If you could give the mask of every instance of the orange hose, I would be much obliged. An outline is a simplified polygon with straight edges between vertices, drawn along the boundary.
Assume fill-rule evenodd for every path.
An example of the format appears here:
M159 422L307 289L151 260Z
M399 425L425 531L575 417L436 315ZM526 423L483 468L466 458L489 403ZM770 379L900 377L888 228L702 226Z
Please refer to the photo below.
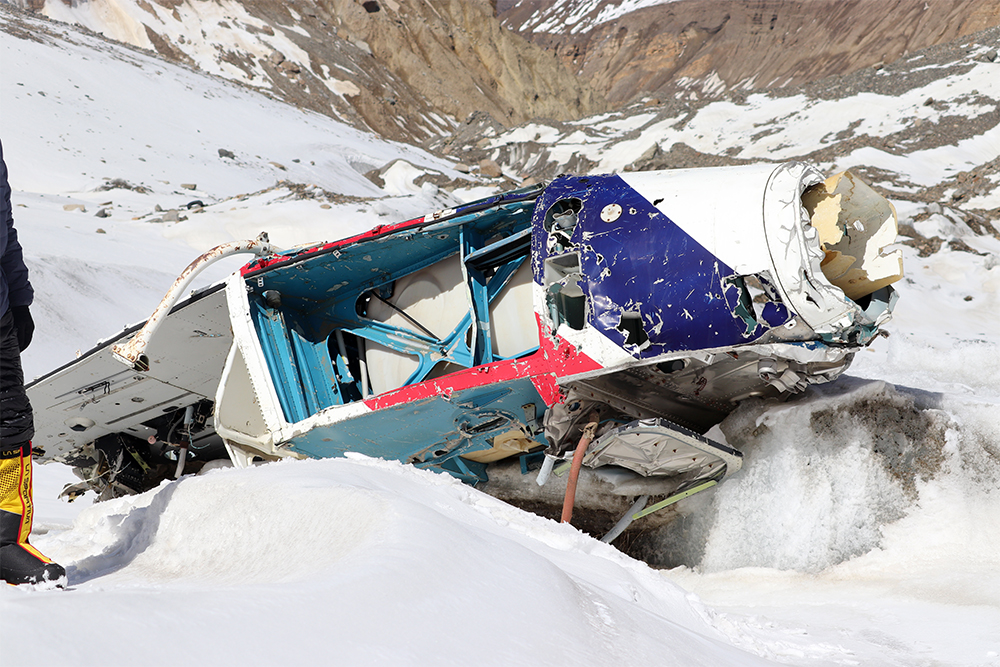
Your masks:
M591 412L588 418L590 422L584 427L582 437L574 454L565 494L561 518L562 524L571 522L578 478L586 450L595 437L598 424L598 416L596 412Z

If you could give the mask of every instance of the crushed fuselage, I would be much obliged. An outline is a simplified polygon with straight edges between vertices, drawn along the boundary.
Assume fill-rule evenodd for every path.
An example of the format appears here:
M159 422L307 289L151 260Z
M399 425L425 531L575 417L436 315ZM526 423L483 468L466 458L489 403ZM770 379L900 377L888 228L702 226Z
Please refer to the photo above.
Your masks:
M600 422L582 465L601 475L603 492L624 496L669 496L733 473L740 466L740 454L703 436L744 398L793 393L838 377L889 316L894 298L890 283L902 274L897 254L884 249L896 236L892 207L849 174L827 181L808 164L792 164L561 178L343 240L270 254L253 261L218 287L173 308L145 351L148 368L123 368L107 348L143 334L130 332L33 384L29 390L40 417L36 442L46 459L75 464L90 485L107 494L142 490L158 482L184 444L193 464L226 453L236 466L285 457L330 457L356 452L441 470L509 498L517 495L518 476L508 474L512 462L526 472L544 455L553 460L571 455L588 420ZM533 475L521 475L526 497L538 495Z

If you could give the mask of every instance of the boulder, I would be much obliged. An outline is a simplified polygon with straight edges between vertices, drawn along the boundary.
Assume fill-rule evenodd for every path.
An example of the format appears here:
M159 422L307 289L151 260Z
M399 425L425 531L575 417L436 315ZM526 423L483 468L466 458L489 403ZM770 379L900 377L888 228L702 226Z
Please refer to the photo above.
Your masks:
M502 169L496 161L487 158L480 161L478 166L481 174L491 178L497 178L502 176Z

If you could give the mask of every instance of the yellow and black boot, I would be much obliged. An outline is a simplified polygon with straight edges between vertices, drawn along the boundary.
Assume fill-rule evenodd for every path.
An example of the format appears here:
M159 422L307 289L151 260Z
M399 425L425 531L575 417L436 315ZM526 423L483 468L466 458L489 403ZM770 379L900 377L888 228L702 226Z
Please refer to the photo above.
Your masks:
M62 587L65 581L65 568L50 560L29 544L33 513L31 442L12 446L0 445L0 578L13 585L47 583Z

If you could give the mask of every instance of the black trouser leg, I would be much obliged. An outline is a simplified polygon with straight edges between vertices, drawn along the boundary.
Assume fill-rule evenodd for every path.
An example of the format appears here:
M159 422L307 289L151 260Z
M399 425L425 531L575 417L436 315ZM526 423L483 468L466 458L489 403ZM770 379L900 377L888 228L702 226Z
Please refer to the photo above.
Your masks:
M24 389L19 350L11 316L8 311L0 321L0 425L0 531L0 578L11 584L57 582L65 577L65 569L50 560L29 544L33 515L31 446L30 439L33 435L33 424L31 407Z

